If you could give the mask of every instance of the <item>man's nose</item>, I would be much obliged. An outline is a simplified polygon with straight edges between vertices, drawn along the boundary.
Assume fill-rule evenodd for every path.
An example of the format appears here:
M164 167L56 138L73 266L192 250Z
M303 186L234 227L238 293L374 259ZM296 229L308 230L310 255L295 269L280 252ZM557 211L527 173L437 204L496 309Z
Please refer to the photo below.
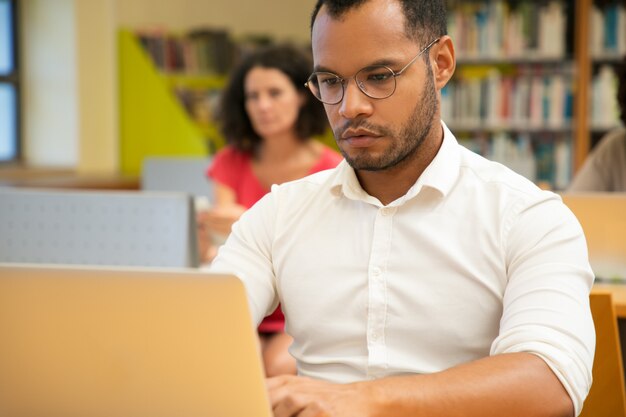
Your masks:
M339 112L342 117L348 119L353 119L359 116L370 114L372 108L371 99L360 90L357 84L359 81L353 78L346 80L344 87L344 95L340 105Z

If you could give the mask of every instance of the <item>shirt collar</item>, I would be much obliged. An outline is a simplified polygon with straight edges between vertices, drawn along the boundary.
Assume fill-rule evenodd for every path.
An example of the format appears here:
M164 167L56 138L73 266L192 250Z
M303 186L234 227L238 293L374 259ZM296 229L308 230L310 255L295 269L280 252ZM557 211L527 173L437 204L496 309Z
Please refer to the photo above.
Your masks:
M443 197L447 195L457 180L460 172L461 156L461 149L455 137L442 120L441 122L444 134L443 142L437 154L412 188L416 188L417 185L426 186L433 188L439 191Z
M400 205L414 197L425 187L437 190L443 196L447 195L457 180L460 170L460 149L457 140L442 120L441 123L444 134L443 141L438 153L415 183L404 196L393 202L389 205ZM350 199L368 202L379 205L378 200L365 192L361 187L353 168L344 160L337 166L337 174L332 181L330 189L333 195L338 196L342 195Z

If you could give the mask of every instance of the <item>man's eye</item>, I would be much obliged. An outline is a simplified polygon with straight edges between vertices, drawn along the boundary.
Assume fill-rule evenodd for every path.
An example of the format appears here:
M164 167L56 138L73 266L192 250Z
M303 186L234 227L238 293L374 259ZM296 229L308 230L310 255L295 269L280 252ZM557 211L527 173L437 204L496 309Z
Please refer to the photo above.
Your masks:
M322 77L324 78L320 78L319 83L324 86L327 87L334 87L340 84L340 79L336 77Z
M379 72L371 73L367 75L367 79L366 81L370 82L374 82L378 83L388 81L392 76L391 72L386 71L384 72Z

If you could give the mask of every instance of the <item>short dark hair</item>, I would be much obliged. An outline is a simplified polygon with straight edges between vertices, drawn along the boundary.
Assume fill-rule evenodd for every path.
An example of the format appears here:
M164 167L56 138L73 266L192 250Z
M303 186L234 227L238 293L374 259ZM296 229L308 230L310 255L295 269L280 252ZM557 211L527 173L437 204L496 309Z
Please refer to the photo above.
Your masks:
M231 75L228 83L222 94L215 118L219 125L222 134L228 143L243 152L254 152L263 140L254 130L245 108L245 93L244 86L245 78L251 69L258 67L279 70L288 77L298 92L305 96L305 102L299 111L296 127L297 136L304 141L313 136L324 133L328 125L323 105L313 97L304 85L312 70L312 59L304 50L287 44L259 47L243 57L240 63Z
M401 5L404 13L405 21L405 31L408 38L413 39L421 43L428 43L435 39L447 34L447 18L445 0L397 0ZM313 10L310 25L312 30L316 18L322 6L326 5L328 12L331 17L336 19L340 17L350 10L357 8L365 3L369 0L318 0Z
M621 112L621 120L626 127L626 54L623 58L617 69L616 73L619 84L617 98L618 102Z

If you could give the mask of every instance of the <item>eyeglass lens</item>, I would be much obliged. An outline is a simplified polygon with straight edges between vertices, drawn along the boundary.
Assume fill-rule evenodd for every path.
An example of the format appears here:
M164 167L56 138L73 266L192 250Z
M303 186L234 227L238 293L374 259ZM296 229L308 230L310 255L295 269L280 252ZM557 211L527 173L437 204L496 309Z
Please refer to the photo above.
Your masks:
M379 99L386 98L393 94L396 86L394 72L386 66L371 66L362 69L354 76L357 86L363 93L372 98ZM308 83L309 88L316 97L324 103L335 104L341 101L343 97L344 89L342 84L349 81L343 80L335 74L323 72L313 73Z

